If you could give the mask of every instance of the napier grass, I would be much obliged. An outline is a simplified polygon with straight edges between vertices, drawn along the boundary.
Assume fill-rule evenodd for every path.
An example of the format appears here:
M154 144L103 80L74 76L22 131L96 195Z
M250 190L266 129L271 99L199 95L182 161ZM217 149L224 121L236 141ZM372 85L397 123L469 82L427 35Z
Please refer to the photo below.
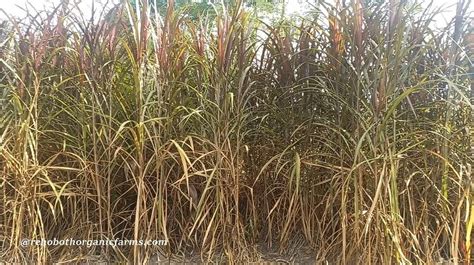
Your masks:
M111 262L131 262L140 264L156 257L174 257L197 253L203 261L214 261L220 255L230 264L260 260L256 245L263 243L286 251L297 238L309 249L316 263L369 264L390 264L399 263L432 264L441 260L469 264L474 216L472 168L473 160L473 21L467 10L471 1L458 1L456 15L445 28L435 28L433 18L440 10L433 7L423 8L411 1L346 1L316 2L305 17L259 20L258 10L239 2L218 5L206 15L191 17L171 1L165 10L152 3L122 3L110 10L95 9L91 16L83 14L71 0L44 11L29 10L26 18L18 19L2 14L0 36L0 261L26 263L85 262L94 257ZM47 240L55 239L95 240L118 239L166 240L166 246L21 246L22 239Z

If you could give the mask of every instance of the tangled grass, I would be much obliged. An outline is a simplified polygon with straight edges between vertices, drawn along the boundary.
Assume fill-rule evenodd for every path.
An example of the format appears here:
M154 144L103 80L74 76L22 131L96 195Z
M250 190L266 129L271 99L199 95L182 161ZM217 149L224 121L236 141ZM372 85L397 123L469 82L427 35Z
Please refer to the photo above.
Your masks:
M300 237L313 251L316 262L379 264L406 263L434 263L441 259L468 264L472 256L471 238L474 216L472 167L473 161L473 25L466 11L470 1L460 0L454 20L444 29L433 28L433 17L440 10L405 1L353 1L319 2L306 17L269 23L259 20L240 3L217 10L216 17L190 19L170 1L165 15L146 3L135 6L125 2L107 11L96 10L90 19L66 1L53 10L29 12L23 21L10 17L0 27L0 243L0 261L48 263L55 261L83 262L95 254L109 261L144 263L157 253L164 256L183 255L196 250L206 262L222 252L229 263L257 260L256 244L263 242L286 249L293 238ZM165 247L112 247L20 246L21 239L165 239L170 243Z

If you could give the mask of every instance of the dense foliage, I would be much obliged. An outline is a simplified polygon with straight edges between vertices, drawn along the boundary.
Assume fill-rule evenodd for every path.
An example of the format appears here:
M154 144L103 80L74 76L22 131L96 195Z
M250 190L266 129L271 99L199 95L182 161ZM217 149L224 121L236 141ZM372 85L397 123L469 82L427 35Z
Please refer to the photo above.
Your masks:
M297 237L313 250L312 254L318 262L387 264L407 262L432 263L443 258L458 262L469 262L474 211L472 188L473 28L465 11L469 1L459 1L456 18L444 29L433 28L434 8L423 9L407 1L351 1L333 4L321 2L306 17L267 24L255 18L250 9L235 5L222 9L211 19L192 18L174 10L171 3L161 17L146 4L137 9L127 1L107 12L95 12L96 19L81 16L72 5L62 4L57 9L29 14L25 20L10 19L0 27L0 224L0 261L15 262L83 261L95 255L110 261L131 261L140 264L159 251L162 255L180 255L197 250L206 261L222 252L229 262L258 261L257 243L264 242L287 250ZM101 247L81 248L42 246L20 247L21 238L38 239L167 239L167 247Z

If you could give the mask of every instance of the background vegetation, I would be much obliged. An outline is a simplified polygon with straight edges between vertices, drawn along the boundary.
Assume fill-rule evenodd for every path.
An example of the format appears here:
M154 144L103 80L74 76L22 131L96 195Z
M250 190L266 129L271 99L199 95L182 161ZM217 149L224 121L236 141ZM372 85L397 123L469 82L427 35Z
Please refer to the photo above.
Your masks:
M214 16L189 17L183 9L175 10L172 0L161 16L156 5L123 3L109 11L97 10L90 19L66 1L55 9L30 13L26 19L11 18L0 25L0 259L5 262L46 263L54 261L84 261L95 255L109 261L145 262L158 252L163 256L199 253L203 260L210 260L222 253L229 262L258 261L259 253L255 246L262 242L287 251L293 246L309 246L317 262L344 263L432 263L441 259L468 263L471 257L471 238L474 215L472 170L473 48L473 22L465 12L470 2L460 0L454 20L444 29L433 28L434 8L423 9L411 1L353 1L319 2L306 17L267 23L256 19L253 9L234 2L217 10ZM168 239L167 247L20 247L20 239Z

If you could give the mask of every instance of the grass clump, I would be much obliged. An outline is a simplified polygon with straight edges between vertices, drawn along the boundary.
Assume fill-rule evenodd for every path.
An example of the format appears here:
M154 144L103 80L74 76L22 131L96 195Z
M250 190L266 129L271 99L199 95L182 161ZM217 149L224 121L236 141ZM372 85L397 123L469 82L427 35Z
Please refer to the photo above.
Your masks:
M433 29L435 8L420 9L417 3L402 1L355 1L331 3L321 2L306 17L269 23L259 20L241 2L216 10L216 16L192 18L169 2L166 12L158 12L156 5L122 3L107 11L96 10L89 19L76 6L65 1L55 9L28 13L24 20L11 18L2 22L0 30L0 242L0 261L13 262L85 261L96 255L108 261L144 263L156 255L177 256L197 251L205 262L223 253L228 263L259 260L258 244L262 242L286 252L297 239L310 249L315 261L335 263L433 263L441 259L467 263L472 259L471 235L474 218L472 198L472 110L473 102L472 57L472 21L466 11L470 1L459 0L456 17L445 29ZM169 243L166 247L142 246L111 247L21 246L21 239L164 239Z

